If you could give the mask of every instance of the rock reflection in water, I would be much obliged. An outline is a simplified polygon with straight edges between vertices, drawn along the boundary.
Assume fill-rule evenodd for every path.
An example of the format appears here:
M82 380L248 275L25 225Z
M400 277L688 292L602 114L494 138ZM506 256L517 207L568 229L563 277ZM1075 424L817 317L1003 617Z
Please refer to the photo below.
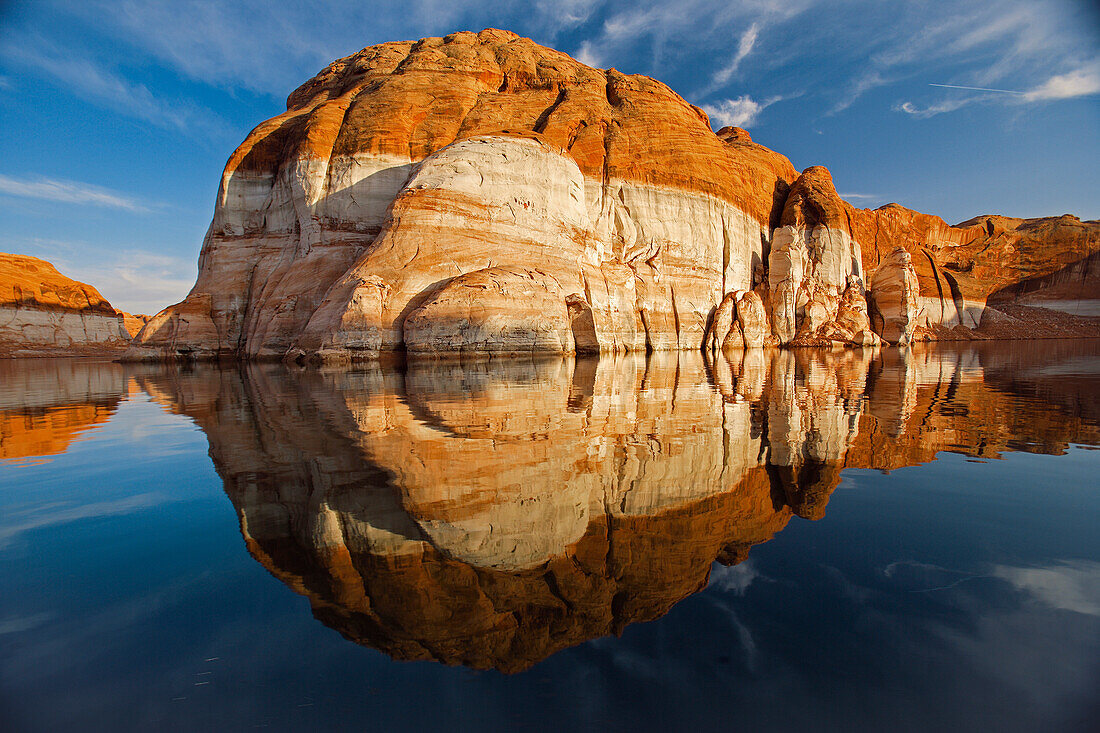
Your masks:
M690 352L583 360L495 360L475 363L415 362L400 370L374 365L353 371L299 370L270 365L148 373L137 378L153 397L197 420L209 438L212 458L234 505L248 549L270 572L310 601L316 617L348 638L401 659L426 659L511 672L525 669L556 651L665 614L675 603L706 586L713 561L736 564L797 516L820 519L845 467L891 469L932 460L941 449L994 458L1001 449L1059 453L1071 442L1100 443L1093 381L1063 381L1052 367L1096 352L1087 343L1046 343L1030 352L1018 346L912 352L857 350L750 351L712 364Z
M37 359L32 362L34 369L26 369L26 362L0 358L0 463L28 461L32 456L35 463L64 453L79 435L89 429L107 422L127 393L128 387L123 368L119 364L65 359Z

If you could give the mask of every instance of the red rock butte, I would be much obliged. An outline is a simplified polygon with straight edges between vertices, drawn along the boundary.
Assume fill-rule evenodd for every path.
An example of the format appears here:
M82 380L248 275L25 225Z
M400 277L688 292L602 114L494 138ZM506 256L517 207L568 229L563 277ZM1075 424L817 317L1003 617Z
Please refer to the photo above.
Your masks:
M873 211L856 209L838 197L828 171L814 166L799 174L785 157L753 142L748 132L732 127L713 133L707 115L652 78L593 68L507 31L489 30L373 46L334 62L288 96L286 112L257 126L225 165L212 222L200 255L198 280L186 299L149 319L126 354L129 359L261 358L340 362L374 358L390 350L426 354L629 351L798 345L905 343L923 339L1098 334L1098 320L1025 306L1028 302L1093 300L1099 291L1100 224L1064 217L1026 220L989 215L956 226L893 204Z

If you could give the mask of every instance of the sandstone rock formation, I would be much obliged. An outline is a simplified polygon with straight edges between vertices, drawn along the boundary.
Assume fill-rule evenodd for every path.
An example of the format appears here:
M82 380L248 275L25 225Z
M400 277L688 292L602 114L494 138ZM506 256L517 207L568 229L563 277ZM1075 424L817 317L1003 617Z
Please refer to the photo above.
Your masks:
M1056 317L1039 328L1022 326L989 334L982 328L988 305L996 309L992 320L1002 319L1003 313L1026 295L1031 303L1069 305L1092 316L1100 298L1100 222L1082 222L1072 215L1030 220L987 215L950 227L942 219L891 204L872 210L857 210L839 197L825 168L810 168L796 181L784 212L784 222L813 222L801 225L804 240L816 229L823 241L834 241L833 247L821 248L835 260L847 254L846 242L855 242L864 279L871 282L870 301L874 301L874 278L880 267L898 268L899 247L909 254L906 297L916 276L915 305L915 313L906 312L905 318L912 321L912 340L988 338L1035 338L1070 335L1100 336L1100 321L1078 324L1078 329L1067 334ZM879 281L900 292L900 271ZM887 341L896 342L896 335L879 334ZM855 262L849 272L856 274Z
M517 672L564 648L660 616L680 600L706 586L714 562L737 563L796 518L821 519L845 467L891 469L934 460L940 450L992 459L1008 449L1060 454L1073 442L1100 446L1100 416L1094 379L1068 379L1072 365L1095 353L1095 345L1062 340L1028 352L1015 345L983 344L963 350L921 347L910 350L747 349L710 360L697 353L628 355L598 360L563 358L455 361L415 360L402 370L375 363L356 369L299 369L269 364L153 370L136 377L153 399L194 419L207 435L212 459L237 513L245 546L271 573L308 599L316 617L353 640L401 657Z
M919 282L913 264L912 256L902 246L889 253L876 270L871 285L871 302L877 332L890 343L907 344L912 340L920 309Z
M920 290L912 338L972 336L989 297L1079 281L1100 248L1100 224L1072 219L1018 221L992 217L958 226L893 205L873 211L857 210L839 198L827 170L815 166L798 175L786 158L753 142L747 132L731 127L712 133L707 115L652 78L594 69L506 31L491 30L373 46L336 61L289 96L286 112L258 126L231 157L224 171L195 286L185 301L152 317L138 335L126 358L261 358L347 362L403 350L427 354L658 350L824 344L871 345L879 342L867 313L867 285L886 256L900 245L911 255Z
M0 253L0 356L53 355L65 356L119 351L127 345L131 338L124 325L124 315L112 307L92 286L69 279L57 271L50 263L33 257Z

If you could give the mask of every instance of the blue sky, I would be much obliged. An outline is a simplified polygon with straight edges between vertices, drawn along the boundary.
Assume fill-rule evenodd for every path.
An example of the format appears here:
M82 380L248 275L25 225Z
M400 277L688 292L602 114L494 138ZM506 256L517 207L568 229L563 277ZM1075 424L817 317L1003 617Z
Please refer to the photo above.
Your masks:
M149 313L182 298L191 286L224 161L253 126L285 109L286 95L332 60L374 43L492 27L507 28L598 66L654 76L710 112L715 129L727 123L747 127L758 141L788 156L797 168L826 164L842 194L859 207L875 207L892 201L957 222L987 212L1029 217L1072 213L1089 220L1100 216L1100 12L1090 0L891 1L871 0L757 0L468 2L449 0L274 3L228 0L0 2L0 250L49 258L68 275L94 284L118 308Z

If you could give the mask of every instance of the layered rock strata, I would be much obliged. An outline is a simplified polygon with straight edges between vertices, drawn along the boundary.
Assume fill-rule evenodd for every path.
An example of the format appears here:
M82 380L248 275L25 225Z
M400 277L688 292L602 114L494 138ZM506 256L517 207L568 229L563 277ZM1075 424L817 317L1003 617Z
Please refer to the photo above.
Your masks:
M354 370L310 370L262 364L237 369L191 368L137 375L145 391L170 409L192 417L208 436L211 457L237 513L245 546L270 572L306 598L316 617L354 641L399 657L518 672L563 648L660 616L680 600L706 586L713 562L738 563L794 520L822 518L844 467L893 469L933 460L943 450L990 459L1009 449L1061 454L1073 443L1100 444L1100 413L1095 408L1095 379L1067 377L1096 351L1078 342L1060 342L1029 353L992 344L966 350L743 350L710 361L698 353L632 355L597 360L568 358L413 362L404 370L373 364Z
M347 362L399 351L433 354L628 351L822 344L874 345L883 339L868 308L868 285L885 257L900 246L909 253L919 292L911 338L958 337L978 329L988 296L1062 273L1069 279L1100 247L1100 224L1063 218L1031 221L990 218L957 227L893 205L873 211L856 210L838 197L827 171L815 166L798 175L789 162L734 127L712 132L706 114L651 78L590 67L506 31L486 31L373 46L336 61L289 96L286 112L258 126L232 155L223 174L212 224L204 241L197 282L186 300L155 315L138 334L127 358L260 358Z
M0 253L0 356L48 355L77 355L120 351L130 342L131 334L125 329L124 314L118 311L92 286L72 280L59 272L50 263L33 257Z

